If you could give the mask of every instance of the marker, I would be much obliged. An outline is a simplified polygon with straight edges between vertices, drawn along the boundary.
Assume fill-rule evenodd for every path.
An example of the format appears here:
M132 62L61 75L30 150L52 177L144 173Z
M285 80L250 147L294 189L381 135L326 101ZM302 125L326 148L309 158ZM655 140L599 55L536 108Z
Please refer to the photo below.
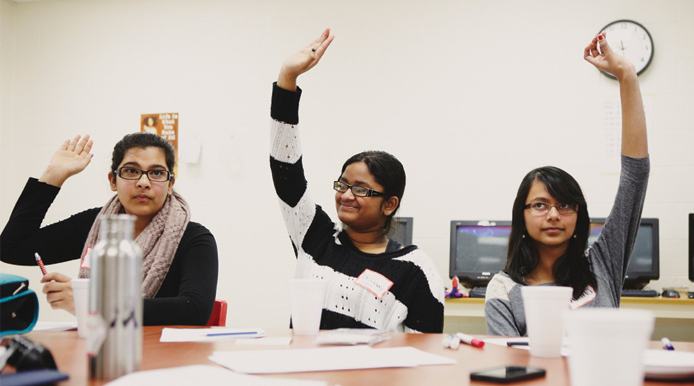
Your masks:
M484 341L479 340L469 335L461 333L457 333L456 335L460 340L462 342L477 348L483 348L485 343L484 342Z
M664 337L661 340L662 346L663 344L663 349L670 351L674 351L675 350L674 347L668 338Z
M44 276L47 275L47 271L45 267L39 254L36 251L35 256L35 258L37 263L41 270Z
M509 341L508 343L507 341L507 346L528 346L529 344L529 342L525 341Z
M456 336L449 334L444 338L443 342L443 346L444 348L448 348L456 350L459 348L460 343L460 339Z
M206 334L207 337L222 336L241 335L258 335L257 331L252 331L248 332L234 332L214 333L210 333Z

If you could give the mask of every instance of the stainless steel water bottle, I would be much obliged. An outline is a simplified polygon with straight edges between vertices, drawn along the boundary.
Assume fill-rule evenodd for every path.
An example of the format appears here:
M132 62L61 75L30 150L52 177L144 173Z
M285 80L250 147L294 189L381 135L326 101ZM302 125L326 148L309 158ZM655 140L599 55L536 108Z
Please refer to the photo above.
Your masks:
M88 347L90 378L109 380L138 370L141 362L142 352L142 325L143 315L142 284L142 251L133 239L135 217L128 215L107 215L100 218L100 237L91 254L88 335L87 343Z

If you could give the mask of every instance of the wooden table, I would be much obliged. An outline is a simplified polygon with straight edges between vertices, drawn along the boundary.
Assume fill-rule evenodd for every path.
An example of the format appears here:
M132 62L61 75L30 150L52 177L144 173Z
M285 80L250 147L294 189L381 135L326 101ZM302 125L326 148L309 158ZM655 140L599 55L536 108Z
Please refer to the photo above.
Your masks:
M524 382L523 386L536 385L569 386L567 358L546 359L530 357L529 351L487 344L483 350L462 344L458 350L443 349L442 344L443 334L417 334L391 333L391 339L377 344L375 348L410 346L435 354L457 359L457 365L422 366L414 368L397 368L263 375L269 377L310 379L327 381L331 385L338 384L344 386L373 384L381 386L392 385L492 385L487 383L469 381L469 372L504 365L529 365L547 369L547 377ZM156 369L196 364L215 365L206 358L214 351L228 350L291 349L317 347L314 337L294 336L290 346L257 346L237 345L232 341L205 343L159 343L162 326L144 327L142 370ZM70 380L59 383L60 386L75 385L104 385L106 381L89 381L85 339L78 339L76 331L48 332L43 330L27 333L27 337L42 344L51 350L61 371L70 374ZM694 342L673 342L678 350L694 351ZM268 331L268 337L292 336L290 330ZM674 384L648 381L643 385L664 385L670 386ZM651 342L652 348L660 348L659 342ZM687 384L694 385L693 381L689 383L677 383L678 386Z

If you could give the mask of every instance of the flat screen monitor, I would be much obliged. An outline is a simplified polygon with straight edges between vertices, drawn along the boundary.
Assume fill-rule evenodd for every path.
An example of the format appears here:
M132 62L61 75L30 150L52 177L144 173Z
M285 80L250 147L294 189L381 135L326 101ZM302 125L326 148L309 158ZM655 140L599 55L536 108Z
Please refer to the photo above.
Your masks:
M486 286L493 275L504 269L507 258L507 249L509 236L511 232L511 221L457 221L453 220L451 224L450 247L450 267L449 271L450 277L457 276L462 284L469 288L474 287Z
M688 235L689 253L689 280L694 282L694 213L689 215Z
M398 242L403 246L407 246L412 244L413 231L413 217L394 217L392 227L392 233L389 238Z
M627 270L624 288L642 289L651 280L657 280L659 277L659 220L656 218L642 218L634 247ZM605 218L591 218L590 234L588 244L591 245L598 237L605 223Z

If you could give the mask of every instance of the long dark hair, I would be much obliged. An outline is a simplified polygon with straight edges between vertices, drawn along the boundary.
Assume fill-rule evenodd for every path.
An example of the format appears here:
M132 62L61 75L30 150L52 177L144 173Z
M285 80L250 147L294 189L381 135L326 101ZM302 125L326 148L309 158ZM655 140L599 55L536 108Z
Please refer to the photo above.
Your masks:
M358 162L364 162L373 176L376 182L384 187L385 200L395 195L398 199L398 205L395 209L386 219L384 226L384 230L386 234L390 232L392 224L392 220L402 201L406 184L406 176L404 168L401 162L395 156L383 151L366 151L357 154L349 158L344 164L341 171L341 176L350 164Z
M527 197L534 181L538 181L544 184L550 195L559 202L578 206L577 218L574 236L570 238L566 253L554 263L553 270L555 281L558 285L569 286L573 288L573 296L576 300L581 295L589 284L597 291L597 281L585 254L590 228L590 220L585 199L579 184L571 175L559 168L550 166L533 169L525 176L520 185L514 202L512 216L512 228L509 240L507 263L504 271L515 281L520 283L524 282L524 277L534 270L538 262L539 256L533 240L527 236L524 213Z

